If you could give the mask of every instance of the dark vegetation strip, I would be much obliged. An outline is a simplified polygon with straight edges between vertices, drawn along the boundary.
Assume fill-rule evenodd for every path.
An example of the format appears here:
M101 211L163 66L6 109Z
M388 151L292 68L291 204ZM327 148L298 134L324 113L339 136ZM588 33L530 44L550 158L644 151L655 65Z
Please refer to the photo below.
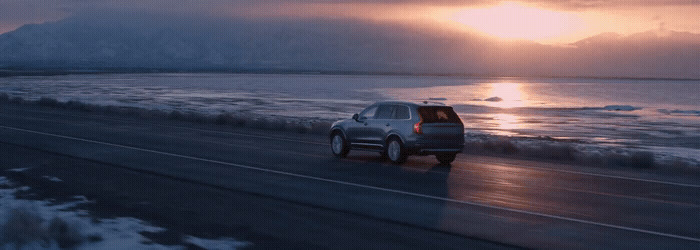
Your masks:
M571 163L580 165L614 167L635 168L676 167L688 167L693 166L691 162L681 160L659 161L653 152L619 148L604 148L594 151L585 151L578 149L574 143L558 142L554 142L545 140L526 143L518 144L507 138L495 137L491 138L487 138L477 141L466 141L464 153L497 156L505 156L519 157L529 159L542 160Z
M292 119L278 118L257 117L249 114L237 114L225 112L217 115L209 115L195 112L169 111L123 106L106 106L86 103L72 100L64 102L59 101L53 98L43 97L37 100L25 100L20 97L11 97L5 93L0 93L0 103L47 107L59 109L74 110L97 114L116 115L124 116L134 118L140 118L162 120L170 120L190 122L200 124L211 124L279 131L288 131L307 134L327 135L331 122L323 120L317 121L303 121L301 118L296 121L289 121Z

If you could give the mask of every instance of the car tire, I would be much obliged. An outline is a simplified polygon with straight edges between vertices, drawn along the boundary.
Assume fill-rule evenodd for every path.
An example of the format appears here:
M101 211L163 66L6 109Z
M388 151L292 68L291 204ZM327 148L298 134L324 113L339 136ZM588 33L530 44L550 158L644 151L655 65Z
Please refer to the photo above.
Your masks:
M454 153L448 153L444 154L439 154L435 155L440 164L447 165L448 165L454 161L456 157L456 154Z
M346 140L344 136L340 132L336 132L331 137L330 142L331 150L334 156L338 158L342 158L346 156L349 152L349 148Z
M405 149L402 142L397 138L396 137L392 137L387 141L385 153L387 157L391 162L396 164L400 164L406 161L408 155L406 154Z

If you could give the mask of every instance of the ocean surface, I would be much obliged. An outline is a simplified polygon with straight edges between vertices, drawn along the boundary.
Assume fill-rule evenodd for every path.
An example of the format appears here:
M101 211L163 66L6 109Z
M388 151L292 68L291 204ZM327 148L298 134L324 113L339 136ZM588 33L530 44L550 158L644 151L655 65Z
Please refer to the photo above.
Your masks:
M404 100L441 102L453 106L464 122L468 135L530 139L535 138L577 142L582 144L641 149L663 154L700 160L700 80L653 80L554 78L486 78L431 76L396 76L236 74L174 73L169 74L109 74L15 77L0 78L0 93L31 100L48 97L64 101L74 100L94 104L138 107L169 111L174 110L212 114L226 112L264 117L268 116L315 120L332 120L350 117L375 101L395 99Z

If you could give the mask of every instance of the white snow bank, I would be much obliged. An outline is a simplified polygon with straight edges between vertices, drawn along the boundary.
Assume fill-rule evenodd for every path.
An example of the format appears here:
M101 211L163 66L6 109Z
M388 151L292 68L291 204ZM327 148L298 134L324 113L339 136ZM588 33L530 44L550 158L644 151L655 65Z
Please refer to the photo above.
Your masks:
M2 231L18 213L29 214L28 218L38 223L31 233L35 236L47 235L51 233L49 228L52 220L57 218L65 222L71 229L75 229L84 240L73 249L185 249L185 246L168 246L157 244L140 234L140 232L161 232L167 229L149 225L145 222L135 218L127 217L108 219L93 220L87 211L74 209L77 205L88 202L84 196L75 196L78 201L55 205L48 201L24 200L15 198L14 193L18 191L29 191L30 187L9 187L0 189L0 250L19 249L60 249L57 241L43 242L37 240L24 243L18 246L15 242L5 242L4 235ZM231 238L215 239L203 239L190 236L186 236L183 241L208 249L234 249L249 245L249 243L241 242ZM11 186L11 181L0 175L0 185ZM19 225L25 229L27 225Z
M648 147L638 147L634 148L587 143L583 141L558 140L550 137L523 137L497 136L486 134L466 133L465 138L465 152L482 153L480 152L512 155L516 155L540 159L565 161L598 166L624 166L644 168L658 166L700 166L700 158L697 158L699 150L695 149L678 150L678 148Z
M5 171L16 172L22 172L27 170L30 168L12 168L14 169L9 169Z
M0 185L11 185L11 182L4 176L0 176Z
M199 238L191 236L188 236L183 239L187 242L202 248L212 250L229 250L244 247L249 245L248 243L242 242L236 240L231 238L211 239L207 239Z
M60 178L51 176L42 176L42 178L46 179L53 182L62 182L62 180Z

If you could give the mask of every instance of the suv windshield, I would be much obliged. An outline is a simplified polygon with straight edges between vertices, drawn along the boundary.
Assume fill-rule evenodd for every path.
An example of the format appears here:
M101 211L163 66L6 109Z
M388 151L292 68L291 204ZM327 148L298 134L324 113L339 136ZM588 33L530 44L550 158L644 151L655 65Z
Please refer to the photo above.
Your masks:
M423 123L462 123L460 119L456 113L455 113L451 107L435 106L433 107L420 107L417 109Z

